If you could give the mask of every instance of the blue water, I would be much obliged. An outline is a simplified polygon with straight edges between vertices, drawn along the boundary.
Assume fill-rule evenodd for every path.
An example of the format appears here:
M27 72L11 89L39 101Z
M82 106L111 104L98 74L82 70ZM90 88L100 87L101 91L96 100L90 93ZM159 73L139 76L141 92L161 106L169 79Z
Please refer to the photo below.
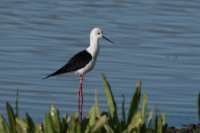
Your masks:
M42 122L45 113L48 111L49 105L54 104L60 109L61 113L66 112L72 113L77 111L77 93L79 81L79 75L68 74L42 81L42 78L62 66L77 52L89 46L89 34L91 29L96 26L102 28L105 35L116 43L116 45L109 45L109 43L103 40L100 41L101 49L95 69L85 76L84 87L84 115L87 113L94 102L94 97L95 89L98 87L99 99L102 110L106 110L106 99L102 85L100 76L103 72L107 77L111 85L114 95L119 107L121 106L122 98L121 94L126 96L126 108L128 110L131 97L137 80L142 80L142 92L148 93L148 109L156 106L160 112L167 112L167 123L170 125L180 126L183 124L194 123L198 123L197 110L197 95L200 91L200 29L200 2L196 0L186 1L188 0L170 0L166 1L156 0L124 1L118 0L108 1L104 0L98 1L86 0L88 1L44 0L36 0L32 1L20 0L4 0L0 2L0 111L1 113L6 114L5 102L8 101L14 105L16 94L16 90L19 89L20 101L20 114L23 118L24 112L29 112L35 121Z

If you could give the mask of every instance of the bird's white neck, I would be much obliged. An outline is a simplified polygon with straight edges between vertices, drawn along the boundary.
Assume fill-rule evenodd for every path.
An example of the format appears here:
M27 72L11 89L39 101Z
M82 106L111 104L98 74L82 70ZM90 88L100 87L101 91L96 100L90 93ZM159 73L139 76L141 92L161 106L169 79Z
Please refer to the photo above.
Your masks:
M100 47L99 46L99 42L97 38L90 38L90 45L87 49L87 50L95 59L98 55Z

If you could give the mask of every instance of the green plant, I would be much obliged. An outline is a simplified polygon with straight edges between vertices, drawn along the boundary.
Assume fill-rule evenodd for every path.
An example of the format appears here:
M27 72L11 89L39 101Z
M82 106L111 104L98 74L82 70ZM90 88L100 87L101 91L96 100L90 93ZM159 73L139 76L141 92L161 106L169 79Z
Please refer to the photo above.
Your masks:
M117 106L113 95L109 84L105 76L103 74L102 77L104 88L107 98L107 104L109 112L108 116L108 123L109 123L108 127L109 127L107 131L110 132L133 133L132 132L136 133L140 133L140 132L144 133L147 132L146 123L146 117L147 99L147 95L148 94L144 93L141 107L141 111L137 110L139 109L139 107L141 96L141 86L142 82L140 81L138 81L136 86L134 94L133 94L129 109L128 115L126 121L125 109L124 105L125 101L125 98L123 98L121 111L122 113L122 117L121 121L119 121L117 113ZM166 115L162 114L161 115L157 117L158 121L156 121L156 125L158 125L159 129L160 130L158 131L163 130L163 126L165 121L165 116ZM154 109L152 109L148 117L148 125L150 125L152 120L153 116Z
M198 108L198 112L199 122L200 120L200 93L199 91L198 98L198 104L197 102L198 106L197 104Z
M129 109L126 117L125 104L125 96L123 96L123 100L121 106L121 119L119 119L117 111L117 105L112 92L109 84L105 76L102 74L102 79L105 93L106 93L108 112L102 112L99 105L98 98L98 93L96 89L95 96L95 104L91 108L86 117L81 121L80 121L77 113L75 113L71 116L65 113L61 118L59 112L55 105L51 105L49 111L45 116L42 124L38 124L34 122L27 112L25 118L20 118L18 114L19 114L18 97L18 92L17 90L16 107L16 113L14 113L12 106L8 103L6 103L7 112L8 116L8 124L4 117L0 113L0 133L119 133L144 133L148 132L149 133L154 132L148 128L152 125L153 113L154 115L154 107L146 118L147 102L148 97L146 93L144 93L140 110L139 109L140 102L141 96L141 81L138 81L136 86L135 91L132 97ZM165 122L166 113L162 113L156 116L155 124L155 129L156 133L161 133L163 130L163 126Z

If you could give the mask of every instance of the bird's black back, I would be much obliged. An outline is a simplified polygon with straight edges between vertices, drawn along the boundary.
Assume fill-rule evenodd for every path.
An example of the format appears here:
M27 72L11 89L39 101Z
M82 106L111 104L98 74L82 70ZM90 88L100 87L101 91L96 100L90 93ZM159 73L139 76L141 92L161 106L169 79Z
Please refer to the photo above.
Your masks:
M44 78L45 79L49 77L54 76L65 73L70 72L72 72L80 69L84 67L92 60L92 55L86 50L84 50L78 53L69 60L68 63L67 63L62 67L55 72L49 75Z

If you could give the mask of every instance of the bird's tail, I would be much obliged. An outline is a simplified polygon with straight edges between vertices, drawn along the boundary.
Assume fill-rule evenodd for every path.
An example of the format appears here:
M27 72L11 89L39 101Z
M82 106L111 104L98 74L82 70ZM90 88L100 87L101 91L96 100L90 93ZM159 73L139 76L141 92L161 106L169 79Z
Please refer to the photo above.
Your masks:
M54 76L68 72L69 71L65 71L63 66L62 68L61 68L55 72L51 74L50 74L43 78L44 79L46 79L52 76Z
M52 74L49 75L41 79L46 79L52 76L55 76Z
M46 79L52 76L55 76L59 74L58 71L57 71L53 73L48 75L42 79Z

